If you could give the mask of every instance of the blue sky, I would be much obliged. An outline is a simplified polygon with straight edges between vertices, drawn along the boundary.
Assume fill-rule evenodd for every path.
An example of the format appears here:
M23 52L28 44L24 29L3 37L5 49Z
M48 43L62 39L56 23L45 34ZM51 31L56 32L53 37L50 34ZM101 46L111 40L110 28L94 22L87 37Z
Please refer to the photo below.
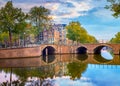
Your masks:
M104 8L106 6L104 5L110 4L104 0L12 0L15 7L22 8L22 9L24 12L28 12L30 9L31 8L35 6L43 6L51 10L51 15L49 15L53 17L53 22L56 23L65 24L69 24L69 22L74 21L79 21L84 28L88 31L88 33L94 36L99 40L108 40L112 38L118 32L120 32L120 20L119 18L117 19L112 16L112 12ZM7 1L10 1L8 0L0 0L0 7L4 6Z

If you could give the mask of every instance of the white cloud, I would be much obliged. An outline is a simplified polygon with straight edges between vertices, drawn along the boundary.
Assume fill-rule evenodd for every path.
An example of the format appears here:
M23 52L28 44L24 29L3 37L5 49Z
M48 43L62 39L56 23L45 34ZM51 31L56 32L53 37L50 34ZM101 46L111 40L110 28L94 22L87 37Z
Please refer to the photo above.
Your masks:
M29 2L28 4L28 1L24 1L24 4L23 2L13 1L13 4L15 7L22 8L23 11L25 12L29 12L30 9L35 6L41 6L41 5L46 7L47 8L51 10L51 16L53 16L53 17L56 22L60 22L58 21L61 20L65 18L71 19L72 18L76 18L80 16L86 15L85 11L86 12L92 9L94 7L90 4L92 0L63 0L55 1L55 0L52 2L53 1L49 2L47 0L42 3L41 1L36 1L39 3ZM0 3L1 5L0 6L1 6L5 5L5 1L3 0L1 0Z
M78 18L76 17L87 15L87 12L92 9L93 9L94 6L90 3L92 3L92 0L58 0L60 1L54 0L50 1L48 0L44 0L44 2L40 1L34 2L36 1L32 2L34 1L31 2L25 1L20 2L16 0L17 1L13 1L13 4L15 7L22 8L23 11L25 12L29 12L30 9L35 6L44 6L49 9L51 10L51 16L53 17L54 21L59 22L63 19L67 19L68 22L69 22L68 20L70 20L74 18ZM0 1L0 3L3 5L0 5L1 6L5 5L6 2L3 0Z
M50 2L52 3L47 3L39 4L51 10L52 11L57 11L58 7L59 9L60 3L56 3L52 2L54 3Z
M0 0L0 8L4 6L5 4L4 0Z
M56 9L54 10L55 9L51 9L52 11L52 16L53 16L55 21L58 22L56 21L61 22L59 20L66 18L70 19L79 17L80 16L88 15L85 13L93 8L93 7L90 3L91 0L84 1L80 1L66 0L67 1L63 1L63 2L56 5ZM69 4L74 5L71 7L69 7ZM67 5L68 3L68 7Z
M56 84L57 82L58 86L64 86L62 85L67 86L98 86L96 84L92 82L90 78L86 77L81 77L81 79L79 79L75 80L75 81L70 79L70 76L66 76L62 77L58 77L54 78Z
M13 3L14 6L18 8L23 8L21 9L25 12L29 12L30 9L35 6L41 6L39 4L33 3L34 4L30 3Z

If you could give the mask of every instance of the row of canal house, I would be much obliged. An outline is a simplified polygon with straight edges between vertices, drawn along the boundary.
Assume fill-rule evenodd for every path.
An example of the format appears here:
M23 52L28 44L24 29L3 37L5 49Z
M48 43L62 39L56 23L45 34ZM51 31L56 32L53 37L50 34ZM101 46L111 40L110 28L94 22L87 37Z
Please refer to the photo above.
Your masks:
M67 33L65 28L66 24L54 24L48 29L44 29L44 31L39 34L39 37L37 37L37 41L41 43L42 44L69 44L73 42L69 40L68 40L66 36L66 32Z

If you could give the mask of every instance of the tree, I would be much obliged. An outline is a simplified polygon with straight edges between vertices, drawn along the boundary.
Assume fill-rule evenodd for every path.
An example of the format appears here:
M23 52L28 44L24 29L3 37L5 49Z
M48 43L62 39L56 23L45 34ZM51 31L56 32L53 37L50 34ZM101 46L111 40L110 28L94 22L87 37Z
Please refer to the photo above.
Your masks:
M97 41L95 37L90 35L88 35L87 39L87 43L97 43Z
M86 30L83 28L79 22L70 22L69 25L66 26L67 32L67 37L68 39L82 43L91 43L96 42L96 41L95 37L92 36L88 34Z
M5 39L8 40L8 33L4 33L6 32L0 34L0 42L4 42Z
M115 38L113 38L109 41L112 43L120 43L120 32L118 32L115 36Z
M120 0L108 0L106 1L110 3L110 5L106 5L106 7L104 8L109 9L110 9L113 13L114 11L113 16L117 18L120 17Z
M49 25L49 21L51 20L50 16L49 18L50 10L45 8L46 7L39 6L41 7L35 7L31 8L30 12L29 10L29 16L31 21L31 25L32 24L37 27L37 32L36 30L37 33L35 34L39 34L42 30L43 32L43 29L48 27Z
M2 7L0 10L0 27L1 25L0 30L3 32L8 32L9 34L9 38L10 46L12 46L12 34L16 34L21 33L24 31L24 27L26 26L25 19L27 18L24 12L23 13L20 7L20 9L18 8L13 7L12 1L8 1L5 6L6 7Z
M70 22L68 26L66 26L67 32L67 36L70 40L77 41L78 41L79 38L77 38L81 35L79 33L80 31L80 27L81 29L80 25L81 26L79 22Z

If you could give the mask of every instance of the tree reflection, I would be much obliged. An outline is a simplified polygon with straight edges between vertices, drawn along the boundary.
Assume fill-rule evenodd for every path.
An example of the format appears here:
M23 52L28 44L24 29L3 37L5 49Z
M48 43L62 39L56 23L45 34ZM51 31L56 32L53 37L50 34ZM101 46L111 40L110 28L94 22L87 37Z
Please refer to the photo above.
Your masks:
M25 84L28 80L28 78L29 78L33 79L31 78L35 77L40 80L40 83L38 84L42 84L46 78L51 77L49 78L53 78L53 77L55 74L53 65L46 65L48 66L43 66L36 68L37 67L25 68L14 68L12 69L12 73L17 75L18 76L18 80L14 81L12 81L13 84L18 83L19 83L19 86L24 86ZM4 73L5 72L10 72L10 70L9 69L5 69ZM3 82L3 83L0 84L2 85L7 84L5 83L7 82Z
M71 75L71 79L74 80L78 78L81 78L81 74L86 71L87 67L87 63L77 62L71 62L73 63L69 63L67 66L68 70L68 73L67 73L70 77Z
M23 69L19 68L15 69L14 72L15 74L19 76L19 80L23 82L20 84L24 85L28 78L31 77L32 80L32 77L36 77L41 81L40 84L42 84L45 79L49 77L52 78L53 78L54 74L54 68L50 66L42 66L38 68L23 68L25 69L21 68Z

